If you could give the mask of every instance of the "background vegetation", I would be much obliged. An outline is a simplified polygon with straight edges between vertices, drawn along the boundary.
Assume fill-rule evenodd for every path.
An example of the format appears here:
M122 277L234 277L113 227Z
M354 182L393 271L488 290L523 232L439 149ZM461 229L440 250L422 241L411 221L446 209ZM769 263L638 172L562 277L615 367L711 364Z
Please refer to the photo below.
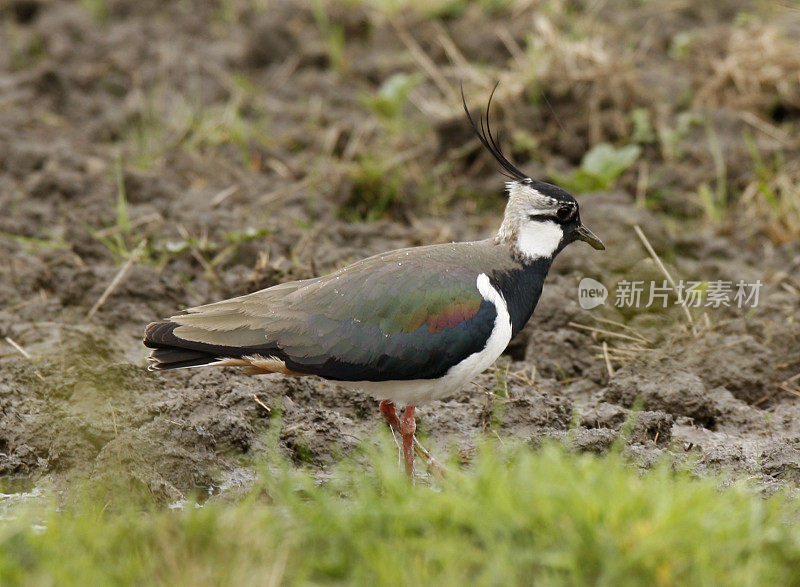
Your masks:
M452 584L795 584L800 573L797 488L800 479L800 92L800 11L793 3L760 1L382 0L245 1L11 0L0 5L0 491L0 582L7 584L307 584L311 583ZM439 454L450 454L450 476L440 482L422 473L414 487L403 478L373 401L322 382L249 378L228 371L146 375L141 337L144 324L186 307L333 270L360 257L397 247L484 237L494 231L505 203L500 175L464 121L459 86L476 112L499 80L491 121L509 157L534 177L556 182L578 195L590 225L610 246L605 257L567 250L554 269L534 320L493 370L453 400L420 409L420 429ZM655 259L677 278L764 280L759 308L581 312L573 296L578 279L591 274L611 287L620 279L663 279Z

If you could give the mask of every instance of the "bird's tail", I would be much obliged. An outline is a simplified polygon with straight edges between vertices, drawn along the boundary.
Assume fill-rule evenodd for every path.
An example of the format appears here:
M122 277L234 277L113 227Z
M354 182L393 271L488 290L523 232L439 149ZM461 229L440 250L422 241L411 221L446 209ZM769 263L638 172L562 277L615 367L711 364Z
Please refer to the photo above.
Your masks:
M152 350L149 356L151 363L148 368L152 370L167 370L199 366L212 364L220 360L220 349L212 345L206 345L202 343L192 343L176 337L172 331L179 325L170 321L151 322L146 328L143 343Z
M184 339L174 333L175 329L181 325L171 320L165 320L149 324L146 328L143 343L152 350L149 356L150 364L148 370L169 370L201 366L227 366L244 367L246 373L253 374L280 373L298 375L303 374L289 370L283 360L277 356L277 348L271 345L249 346L239 346L232 340L230 345Z

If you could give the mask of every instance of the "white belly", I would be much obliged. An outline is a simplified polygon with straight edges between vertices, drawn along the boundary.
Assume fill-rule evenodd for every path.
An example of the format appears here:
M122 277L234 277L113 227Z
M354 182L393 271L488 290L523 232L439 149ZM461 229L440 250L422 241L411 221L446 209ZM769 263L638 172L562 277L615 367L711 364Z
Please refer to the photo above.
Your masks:
M457 392L467 383L494 363L511 340L512 328L506 302L498 291L492 287L488 275L481 273L477 279L477 288L485 300L494 304L497 314L492 332L483 349L470 355L447 371L440 379L419 379L411 380L346 382L346 386L366 392L379 400L387 400L407 405L415 405L444 398Z

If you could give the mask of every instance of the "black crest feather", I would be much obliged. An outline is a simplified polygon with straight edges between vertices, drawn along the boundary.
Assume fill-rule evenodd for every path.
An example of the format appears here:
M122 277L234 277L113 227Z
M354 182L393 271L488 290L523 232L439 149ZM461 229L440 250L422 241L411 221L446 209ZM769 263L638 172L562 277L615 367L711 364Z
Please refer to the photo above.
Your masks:
M499 81L494 87L491 93L486 107L485 124L483 115L479 117L479 124L476 124L468 108L464 94L463 83L461 87L462 100L465 112L474 131L483 145L492 155L496 159L503 169L502 173L513 180L522 181L529 179L527 175L522 172L507 159L503 154L499 146L499 132L496 140L493 135L490 126L490 109L493 96L499 84Z

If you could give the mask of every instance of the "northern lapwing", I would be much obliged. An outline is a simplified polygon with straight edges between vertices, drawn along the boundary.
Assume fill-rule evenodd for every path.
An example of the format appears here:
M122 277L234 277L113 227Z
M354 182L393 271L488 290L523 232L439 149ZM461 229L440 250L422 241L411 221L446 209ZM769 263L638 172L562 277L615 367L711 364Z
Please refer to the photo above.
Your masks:
M490 99L478 126L470 113L462 94L466 116L481 142L503 168L508 196L503 221L496 235L485 240L432 245L389 251L362 260L322 277L283 283L254 293L193 308L147 327L143 344L151 348L151 371L203 366L240 366L255 374L312 375L342 383L380 400L380 411L393 430L401 435L406 472L412 477L416 444L415 405L452 395L493 363L532 316L553 260L566 245L581 239L596 249L605 249L601 241L581 223L578 203L565 189L527 177L504 156L489 126ZM395 412L395 402L407 406L401 418Z

